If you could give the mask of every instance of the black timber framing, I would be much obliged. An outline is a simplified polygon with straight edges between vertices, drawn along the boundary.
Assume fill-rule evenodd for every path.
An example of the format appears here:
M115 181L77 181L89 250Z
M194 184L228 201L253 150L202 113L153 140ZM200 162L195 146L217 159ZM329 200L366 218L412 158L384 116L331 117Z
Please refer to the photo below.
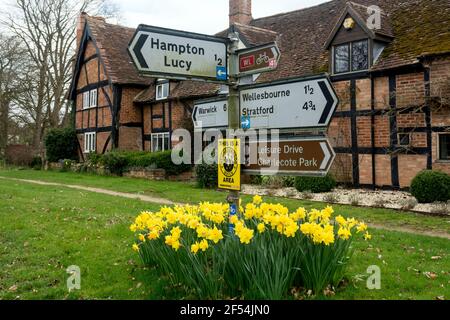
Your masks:
M390 114L389 118L390 126L390 147L392 151L398 144L397 114L396 81L397 78L395 74L389 76L389 98ZM391 179L393 188L397 189L400 187L399 182L398 154L394 153L391 153Z
M352 148L351 152L352 156L352 169L353 183L355 187L358 187L360 183L359 170L359 162L358 145L357 122L356 109L357 105L356 96L356 79L351 79L350 82L351 111L351 138Z
M427 142L428 151L427 160L427 169L432 170L432 134L431 113L431 109L429 104L430 102L431 91L430 82L430 69L425 68L424 72L425 100L425 105L424 109L426 126Z
M375 189L376 187L376 156L375 151L376 147L375 140L375 96L374 79L372 75L370 75L371 91L371 139L372 155L371 159L372 163L372 188Z
M113 85L113 97L112 120L112 124L111 139L113 143L113 148L115 149L119 147L119 140L120 118L120 113L122 97L122 87L118 85Z

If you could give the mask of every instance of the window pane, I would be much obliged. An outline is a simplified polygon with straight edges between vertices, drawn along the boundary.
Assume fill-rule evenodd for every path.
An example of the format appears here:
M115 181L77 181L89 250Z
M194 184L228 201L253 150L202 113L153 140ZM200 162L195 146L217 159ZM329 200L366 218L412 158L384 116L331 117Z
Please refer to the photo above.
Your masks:
M335 55L334 59L335 65L335 73L339 73L348 72L350 71L349 66L349 45L344 45L340 46L336 46L335 49Z
M155 152L157 151L158 145L158 139L157 135L152 135L152 151Z
M365 70L369 69L368 68L368 41L364 40L365 41L361 41L352 43L352 71Z
M450 146L450 135L448 134L443 134L439 135L439 159L442 160L450 160L450 154L449 156Z
M163 86L163 98L167 98L169 94L169 83L165 83Z
M169 144L170 146L169 138L169 134L165 134L164 137L164 150L170 150Z
M161 99L162 97L162 86L160 85L157 86L156 95L156 99Z

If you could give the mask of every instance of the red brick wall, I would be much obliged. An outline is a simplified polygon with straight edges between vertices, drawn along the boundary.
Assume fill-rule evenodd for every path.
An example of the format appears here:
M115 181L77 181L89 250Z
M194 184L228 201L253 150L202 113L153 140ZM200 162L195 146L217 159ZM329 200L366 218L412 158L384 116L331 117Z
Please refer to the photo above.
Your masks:
M252 5L251 0L230 0L229 3L229 13L230 25L236 23L244 24L247 25L251 22L252 18Z
M425 94L424 75L422 71L417 73L413 73L401 75L398 75L396 81L396 89L397 107L400 108L412 106L422 106L425 101Z

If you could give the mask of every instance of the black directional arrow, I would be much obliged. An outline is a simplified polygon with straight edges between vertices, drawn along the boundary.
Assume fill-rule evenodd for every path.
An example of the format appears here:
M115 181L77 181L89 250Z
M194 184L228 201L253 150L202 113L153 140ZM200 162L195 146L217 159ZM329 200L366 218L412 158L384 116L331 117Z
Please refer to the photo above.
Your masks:
M326 122L328 118L335 101L334 100L325 82L326 81L320 81L318 83L327 101L327 103L321 117L319 121L319 124L326 124Z
M148 35L141 34L133 50L142 68L144 68L148 69L148 65L142 53L142 49L148 38Z
M192 117L195 123L196 121L197 123L197 118L196 117L198 109L199 108L195 107L194 110Z

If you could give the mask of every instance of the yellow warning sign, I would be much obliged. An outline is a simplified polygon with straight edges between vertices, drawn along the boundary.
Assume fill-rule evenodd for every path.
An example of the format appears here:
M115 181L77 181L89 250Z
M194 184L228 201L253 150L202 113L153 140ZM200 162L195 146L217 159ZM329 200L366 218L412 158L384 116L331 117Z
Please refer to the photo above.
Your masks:
M240 139L220 139L218 142L218 184L219 188L223 189L240 191L241 187L240 180L240 174L241 170L240 163Z

